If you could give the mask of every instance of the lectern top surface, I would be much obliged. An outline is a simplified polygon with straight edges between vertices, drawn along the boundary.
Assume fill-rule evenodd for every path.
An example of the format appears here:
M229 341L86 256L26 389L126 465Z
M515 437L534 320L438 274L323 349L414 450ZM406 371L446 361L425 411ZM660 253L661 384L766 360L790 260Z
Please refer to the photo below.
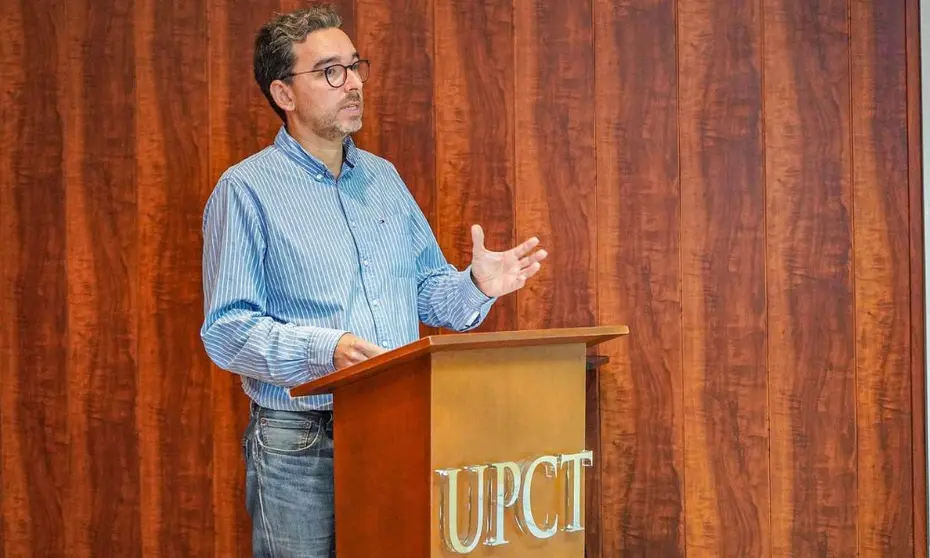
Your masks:
M313 381L290 389L291 395L295 397L323 393L331 393L341 387L364 379L388 370L394 366L435 352L453 350L489 349L543 345L584 343L588 347L622 336L629 334L629 327L622 325L570 328L473 333L458 333L428 336L355 365L337 371Z

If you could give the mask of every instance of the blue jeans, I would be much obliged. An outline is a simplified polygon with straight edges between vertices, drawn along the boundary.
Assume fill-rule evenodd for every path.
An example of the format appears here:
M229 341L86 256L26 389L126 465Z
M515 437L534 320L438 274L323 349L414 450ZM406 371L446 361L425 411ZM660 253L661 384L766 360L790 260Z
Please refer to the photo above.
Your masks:
M335 556L333 481L333 425L331 412L296 412L267 409L253 404L250 421L244 435L244 447L246 466L246 505L252 520L252 534L253 556L265 558L330 558Z

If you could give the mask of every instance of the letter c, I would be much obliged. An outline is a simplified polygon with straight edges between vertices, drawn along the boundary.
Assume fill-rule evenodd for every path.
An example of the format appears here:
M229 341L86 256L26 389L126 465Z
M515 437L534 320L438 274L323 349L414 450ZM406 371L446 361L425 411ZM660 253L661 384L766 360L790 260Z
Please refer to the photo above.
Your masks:
M522 492L522 504L519 509L521 526L528 530L529 534L538 539L547 539L552 537L557 533L558 521L558 513L554 516L551 526L541 528L536 522L532 509L532 485L536 468L544 463L550 471L546 476L553 477L558 473L558 462L556 456L542 456L529 463L524 474L524 482Z

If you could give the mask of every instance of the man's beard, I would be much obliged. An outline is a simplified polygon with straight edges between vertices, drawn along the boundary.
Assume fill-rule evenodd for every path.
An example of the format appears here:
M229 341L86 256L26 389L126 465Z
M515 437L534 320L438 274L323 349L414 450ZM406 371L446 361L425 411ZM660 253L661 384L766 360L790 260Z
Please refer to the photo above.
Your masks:
M344 101L336 110L313 122L314 131L319 137L331 140L341 139L348 135L358 132L362 126L363 103L360 96L352 96ZM346 104L357 103L359 106L359 113L357 117L347 122L340 121L339 117L339 113Z

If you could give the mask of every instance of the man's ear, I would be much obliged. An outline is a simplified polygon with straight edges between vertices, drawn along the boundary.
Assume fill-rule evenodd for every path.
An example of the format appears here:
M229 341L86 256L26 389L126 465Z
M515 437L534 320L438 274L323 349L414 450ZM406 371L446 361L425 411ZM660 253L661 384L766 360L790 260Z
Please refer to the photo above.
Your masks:
M290 87L285 84L280 80L275 80L270 85L270 92L272 97L278 106L283 110L287 111L294 110L296 104L293 93Z

